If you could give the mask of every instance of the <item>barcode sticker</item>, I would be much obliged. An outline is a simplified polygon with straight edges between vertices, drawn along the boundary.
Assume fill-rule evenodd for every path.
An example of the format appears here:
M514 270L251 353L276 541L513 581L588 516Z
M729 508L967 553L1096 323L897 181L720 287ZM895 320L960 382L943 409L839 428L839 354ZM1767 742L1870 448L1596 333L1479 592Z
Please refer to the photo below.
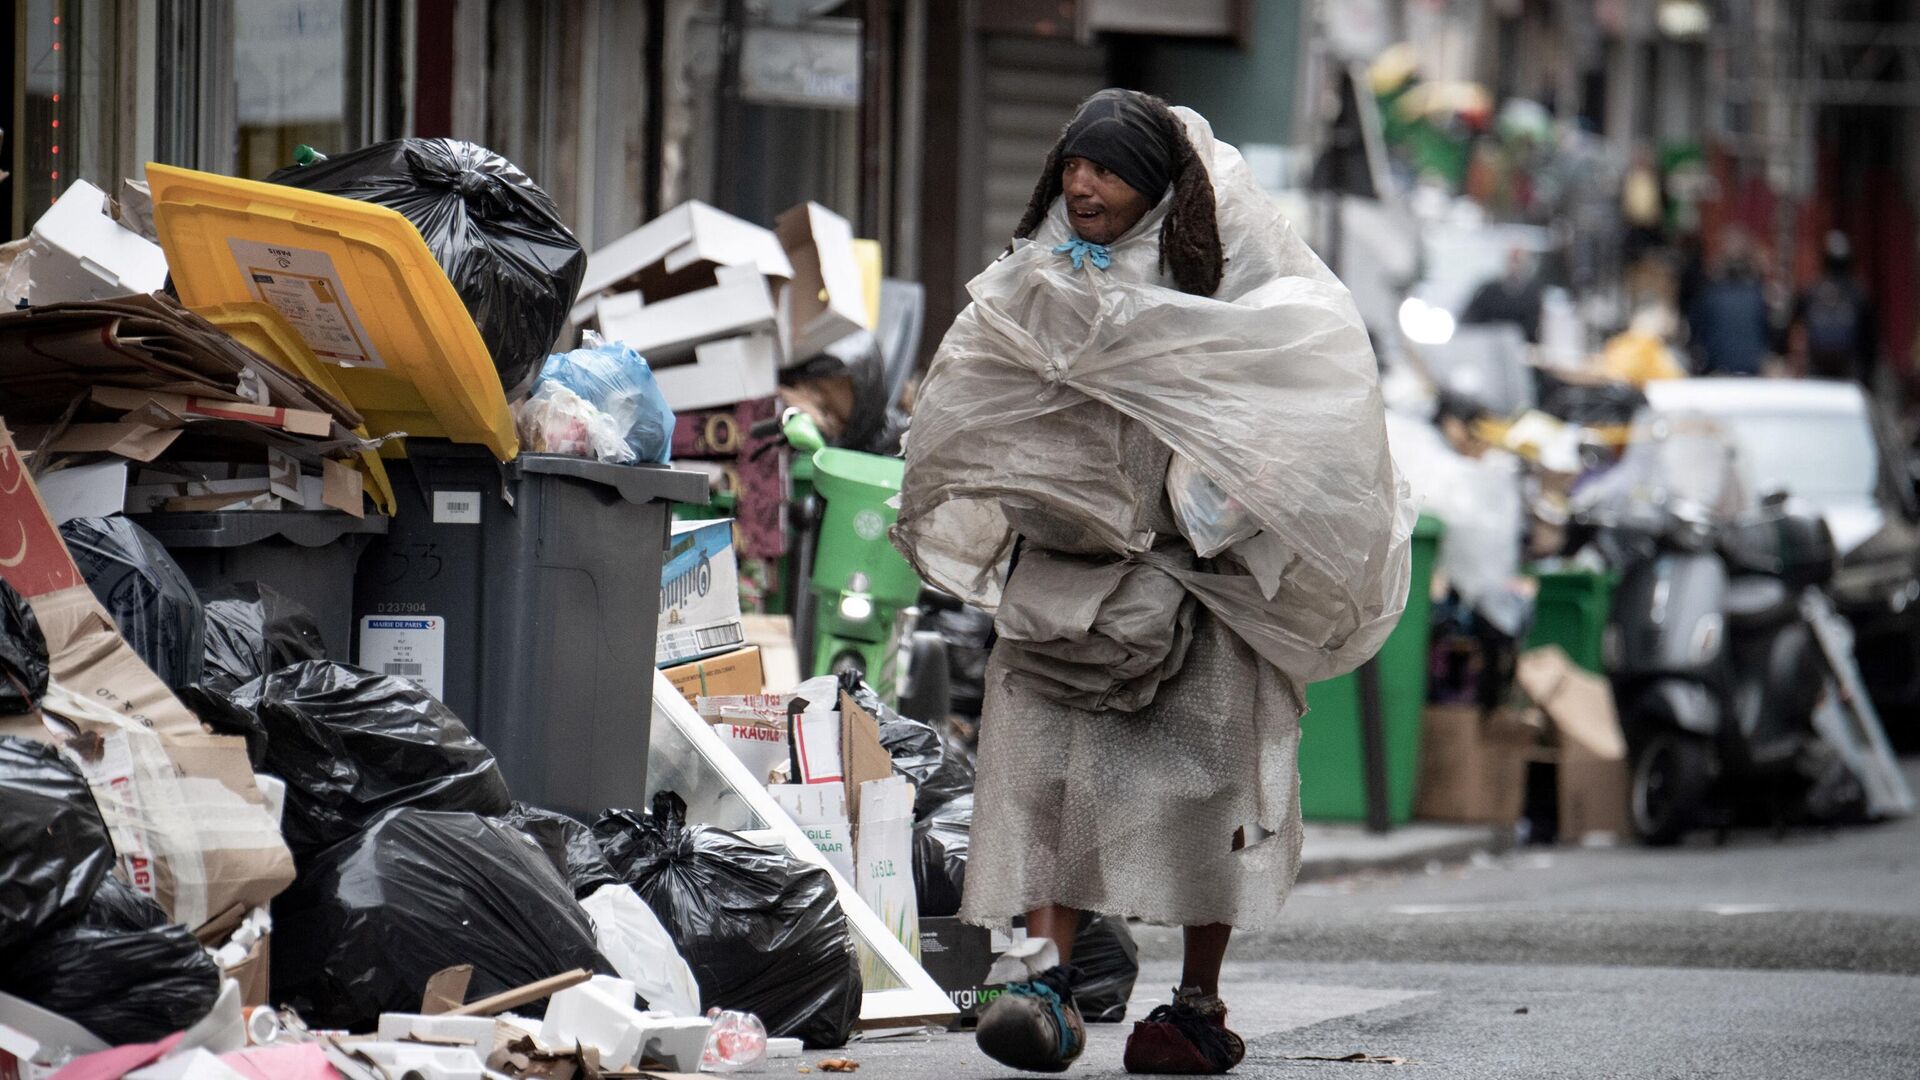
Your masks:
M437 491L433 492L433 505L432 520L438 524L470 524L477 525L481 523L481 494L476 491Z
M738 623L731 623L726 625L698 630L695 634L697 645L702 651L706 651L740 643L744 641L742 625Z
M360 620L359 666L369 670L412 681L437 698L444 695L444 671L446 620L436 616L401 618L368 616Z

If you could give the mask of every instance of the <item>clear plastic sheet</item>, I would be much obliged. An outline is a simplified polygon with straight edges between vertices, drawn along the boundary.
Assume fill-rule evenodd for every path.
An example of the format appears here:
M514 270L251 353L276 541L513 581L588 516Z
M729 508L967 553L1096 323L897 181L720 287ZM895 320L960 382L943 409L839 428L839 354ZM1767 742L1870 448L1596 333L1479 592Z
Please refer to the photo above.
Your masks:
M1169 206L1165 200L1111 247L1112 269L1077 269L1051 249L1070 234L1059 202L1032 241L1023 241L968 285L973 300L944 340L917 401L895 542L928 580L971 603L997 610L1013 536L1007 508L1037 507L1078 527L1115 555L1144 551L1153 543L1140 491L1111 452L1128 417L1140 423L1260 523L1259 534L1233 545L1216 566L1178 572L1181 582L1266 659L1299 681L1323 679L1352 669L1376 652L1405 607L1414 512L1387 449L1377 368L1364 326L1346 290L1297 238L1231 146L1215 141L1204 119L1178 108L1214 179L1218 228L1228 256L1223 283L1213 298L1181 293L1159 272L1159 229Z

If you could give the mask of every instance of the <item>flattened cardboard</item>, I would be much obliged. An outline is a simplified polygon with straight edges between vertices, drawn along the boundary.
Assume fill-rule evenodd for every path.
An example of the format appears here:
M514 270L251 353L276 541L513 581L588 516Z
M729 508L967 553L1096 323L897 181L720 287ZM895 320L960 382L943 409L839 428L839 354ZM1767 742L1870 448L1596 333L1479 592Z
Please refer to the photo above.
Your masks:
M364 476L360 471L332 459L325 459L322 466L322 501L325 506L344 512L356 518L365 518L364 494Z
M72 423L50 440L43 439L52 429L24 425L15 433L20 442L30 447L42 447L49 453L111 453L129 460L145 463L153 461L180 437L179 427L165 428L138 422L123 421L111 423Z
M1546 713L1557 744L1559 832L1568 841L1583 842L1593 838L1623 839L1631 834L1630 777L1626 748L1607 680L1581 669L1558 646L1547 646L1521 655L1515 676L1520 688Z
M138 390L115 386L95 386L90 394L93 402L111 408L134 411L151 404L188 419L216 419L242 421L303 435L325 438L333 434L334 418L325 413L302 409L258 405L250 403L167 393L155 390Z
M1526 766L1532 742L1530 734L1489 720L1476 705L1429 704L1423 713L1415 816L1419 819L1477 824L1513 825L1519 818L1524 803Z
M861 785L869 781L885 779L893 774L891 757L881 743L876 719L844 692L840 695L841 743L844 777L850 819L858 829L861 817Z
M39 477L40 492L53 522L57 526L79 517L111 516L126 509L129 468L127 462L110 460L59 469Z

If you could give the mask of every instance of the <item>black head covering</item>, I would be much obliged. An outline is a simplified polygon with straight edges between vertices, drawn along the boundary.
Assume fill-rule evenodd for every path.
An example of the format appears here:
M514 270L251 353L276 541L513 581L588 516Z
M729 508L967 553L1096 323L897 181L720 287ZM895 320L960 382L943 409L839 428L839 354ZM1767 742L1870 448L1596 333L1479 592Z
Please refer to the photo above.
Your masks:
M1136 91L1106 88L1086 100L1066 130L1059 152L1061 162L1072 157L1082 157L1107 169L1151 201L1158 201L1171 184L1179 157L1164 128L1157 121Z

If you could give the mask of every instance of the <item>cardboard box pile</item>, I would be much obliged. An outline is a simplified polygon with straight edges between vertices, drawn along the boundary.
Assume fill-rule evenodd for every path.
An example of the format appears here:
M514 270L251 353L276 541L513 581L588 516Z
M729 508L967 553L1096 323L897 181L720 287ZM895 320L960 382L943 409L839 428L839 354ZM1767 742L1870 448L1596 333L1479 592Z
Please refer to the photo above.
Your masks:
M732 519L676 522L672 527L662 567L659 623L657 632L656 665L667 668L737 650L745 641L740 605L737 561L733 545Z
M679 412L718 408L775 394L781 370L812 358L839 339L871 326L861 268L848 221L818 204L806 203L779 216L776 231L763 228L691 200L592 254L572 321L632 347L648 359L669 405Z
M1515 680L1519 692L1511 703L1487 712L1468 704L1430 704L1424 712L1416 815L1429 820L1513 826L1522 815L1531 764L1548 766L1554 776L1559 837L1567 842L1589 844L1623 843L1632 837L1629 809L1630 777L1626 746L1606 680L1579 667L1556 645L1528 651L1520 657Z

